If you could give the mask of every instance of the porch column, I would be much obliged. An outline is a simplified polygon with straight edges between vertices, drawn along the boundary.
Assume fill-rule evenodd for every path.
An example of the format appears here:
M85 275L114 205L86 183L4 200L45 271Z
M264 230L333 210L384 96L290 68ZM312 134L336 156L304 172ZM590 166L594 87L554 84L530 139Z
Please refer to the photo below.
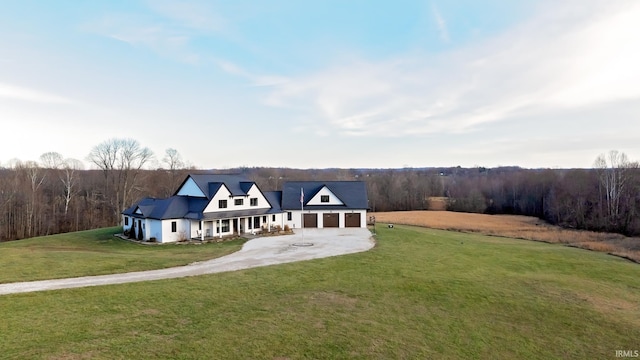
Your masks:
M221 219L218 219L218 226L219 234L219 238L222 238L222 234Z
M238 218L237 223L237 228L236 230L239 235L242 232L240 231L242 218Z
M201 219L200 221L200 231L201 241L204 241L204 236L205 230L204 223Z

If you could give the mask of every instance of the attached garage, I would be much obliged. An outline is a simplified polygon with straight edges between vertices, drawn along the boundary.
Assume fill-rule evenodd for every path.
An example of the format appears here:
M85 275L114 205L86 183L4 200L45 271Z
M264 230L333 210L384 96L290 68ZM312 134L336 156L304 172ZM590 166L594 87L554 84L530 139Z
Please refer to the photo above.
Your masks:
M300 226L306 228L362 228L366 227L368 203L366 183L362 181L287 181L282 185L281 210L286 213L281 226L288 225L291 229Z
M313 213L314 214L304 214L303 221L304 228L316 228L318 227L317 220L317 214Z
M361 214L359 213L346 213L345 216L345 227L361 227Z
M337 213L324 213L323 216L323 227L326 228L335 228L339 227L339 214Z

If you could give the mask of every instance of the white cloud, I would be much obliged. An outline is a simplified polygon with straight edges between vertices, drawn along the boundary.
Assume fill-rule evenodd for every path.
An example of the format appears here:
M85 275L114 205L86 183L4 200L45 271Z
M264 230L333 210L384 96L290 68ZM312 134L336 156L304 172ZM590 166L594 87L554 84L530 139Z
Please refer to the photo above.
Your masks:
M18 100L48 104L71 104L75 102L68 98L62 96L56 95L41 91L4 83L0 83L0 98L4 98Z
M267 105L299 110L301 118L314 119L343 134L352 135L396 136L438 133L459 133L473 131L488 123L559 109L604 104L623 99L640 98L640 72L636 71L640 60L640 43L636 40L640 34L640 3L632 1L619 2L614 6L597 2L572 2L561 5L550 2L528 21L484 42L439 54L409 54L385 61L359 60L300 76L289 77L288 81L272 87L263 100Z
M450 42L450 38L448 29L446 23L439 9L435 3L432 3L432 11L433 15L438 31L440 38L443 42L448 43Z
M214 10L210 2L190 1L180 1L180 2L169 0L156 0L148 2L149 7L154 11L173 21L181 26L198 30L218 32L223 30L228 26L227 21Z

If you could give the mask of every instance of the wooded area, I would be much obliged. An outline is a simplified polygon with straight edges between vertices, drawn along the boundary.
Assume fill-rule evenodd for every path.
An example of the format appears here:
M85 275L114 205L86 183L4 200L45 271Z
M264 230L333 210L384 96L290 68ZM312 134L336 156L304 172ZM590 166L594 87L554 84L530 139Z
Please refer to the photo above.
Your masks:
M529 215L569 228L616 232L628 235L640 235L640 172L637 162L629 161L624 153L612 151L596 157L593 169L524 169L516 167L478 168L330 169L251 168L247 167L214 171L221 173L240 173L255 181L263 191L280 189L284 181L303 180L363 180L367 183L370 211L424 210L429 208L429 197L448 197L448 210L480 213ZM86 160L98 169L84 170L81 160L67 159L55 152L43 154L39 161L13 161L0 169L0 241L117 225L123 209L143 197L166 197L172 195L188 173L209 172L188 166L175 149L168 149L160 161L155 161L152 152L133 139L111 139L93 147ZM148 169L153 163L157 169Z

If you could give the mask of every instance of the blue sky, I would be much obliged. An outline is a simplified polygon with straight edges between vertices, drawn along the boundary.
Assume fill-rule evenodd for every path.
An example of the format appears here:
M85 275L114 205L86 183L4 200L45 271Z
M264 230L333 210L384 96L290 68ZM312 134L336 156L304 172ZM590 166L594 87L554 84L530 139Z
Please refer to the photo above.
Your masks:
M176 148L187 161L200 168L223 168L241 166L276 166L305 168L346 167L463 166L590 167L598 154L617 148L634 160L640 159L640 2L632 0L500 1L226 1L22 1L0 1L0 164L9 165L13 159L37 160L42 153L54 151L83 161L93 146L112 137L134 138L161 158L167 148Z

